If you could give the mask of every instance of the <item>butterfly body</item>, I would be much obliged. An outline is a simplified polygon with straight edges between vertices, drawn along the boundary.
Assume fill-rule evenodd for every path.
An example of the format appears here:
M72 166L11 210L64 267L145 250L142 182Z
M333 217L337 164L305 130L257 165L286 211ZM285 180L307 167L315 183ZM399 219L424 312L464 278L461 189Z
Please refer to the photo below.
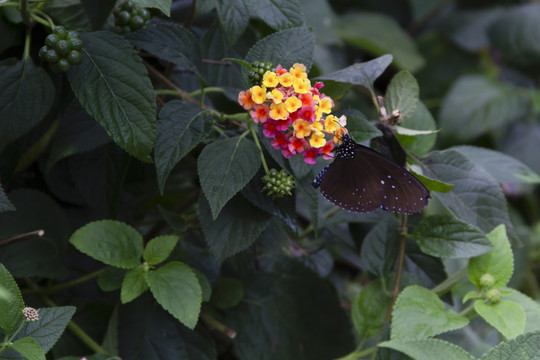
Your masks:
M373 150L357 143L350 136L346 135L342 138L343 142L338 149L334 161L320 172L312 183L315 188L320 187L321 194L327 199L336 205L353 212L368 212L380 208L386 211L407 214L419 213L427 203L429 192L419 180L398 164Z

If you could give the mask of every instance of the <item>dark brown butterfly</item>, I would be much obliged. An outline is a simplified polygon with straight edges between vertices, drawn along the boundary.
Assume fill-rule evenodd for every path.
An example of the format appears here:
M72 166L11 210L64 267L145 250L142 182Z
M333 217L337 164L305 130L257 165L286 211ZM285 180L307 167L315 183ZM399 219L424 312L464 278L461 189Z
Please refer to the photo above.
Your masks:
M385 157L378 152L357 143L348 135L344 135L333 162L323 169L317 176L312 184L315 188L319 187L322 195L336 205L353 212L369 212L381 207L384 211L406 214L419 213L427 203L429 196L429 191L417 178L397 163Z

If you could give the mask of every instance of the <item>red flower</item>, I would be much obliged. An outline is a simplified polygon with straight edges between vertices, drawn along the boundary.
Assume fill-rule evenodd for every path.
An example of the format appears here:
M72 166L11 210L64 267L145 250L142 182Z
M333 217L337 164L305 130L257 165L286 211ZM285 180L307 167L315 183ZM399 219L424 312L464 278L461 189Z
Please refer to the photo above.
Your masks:
M284 120L276 120L276 129L279 131L286 131L289 129L289 125L293 122L292 121L289 116L289 118L288 118Z
M288 147L289 151L293 154L297 154L303 152L307 144L305 140L298 138L294 136L289 139L290 141L288 145Z
M277 132L276 125L276 121L272 119L268 119L264 124L263 122L263 133L265 137L270 138L275 137Z
M275 139L271 141L271 145L274 149L278 150L281 148L288 148L288 140L285 135L281 132L278 132L274 135L276 135L276 138Z
M332 140L329 141L328 140L324 146L320 148L320 152L323 156L323 159L328 160L332 159L334 156L334 154L332 152L335 146Z
M316 113L314 108L310 106L302 106L298 111L298 117L303 119L304 120L310 122L308 123L313 123L316 119Z
M255 123L262 123L266 122L268 118L269 110L268 106L263 104L259 105L260 104L255 104L254 106L254 110L250 111L250 114L253 119Z
M310 148L305 151L302 154L306 163L314 165L316 163L316 159L319 154L317 148Z

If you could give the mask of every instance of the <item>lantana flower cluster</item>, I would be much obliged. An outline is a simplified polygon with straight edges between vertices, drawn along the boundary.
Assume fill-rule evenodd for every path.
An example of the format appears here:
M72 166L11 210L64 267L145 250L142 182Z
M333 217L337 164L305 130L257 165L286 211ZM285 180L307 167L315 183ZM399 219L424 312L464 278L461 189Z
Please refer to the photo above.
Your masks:
M262 125L264 136L272 139L271 144L276 150L280 150L285 158L289 158L297 154L302 154L306 163L315 164L317 157L322 156L327 160L333 158L333 150L336 144L340 143L340 139L346 132L346 117L342 116L339 118L331 114L334 103L331 98L320 92L323 82L317 82L312 86L306 72L306 67L302 64L295 63L288 71L279 64L274 71L266 71L262 78L262 83L239 93L238 100L245 110L249 110L254 122Z

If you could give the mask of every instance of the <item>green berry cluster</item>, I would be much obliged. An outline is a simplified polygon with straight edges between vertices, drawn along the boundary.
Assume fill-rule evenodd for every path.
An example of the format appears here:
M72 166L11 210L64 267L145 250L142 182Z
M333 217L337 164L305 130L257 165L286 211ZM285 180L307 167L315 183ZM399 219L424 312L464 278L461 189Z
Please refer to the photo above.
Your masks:
M263 76L266 72L267 71L273 71L274 69L273 65L271 62L267 61L262 62L260 61L255 61L251 64L251 68L248 72L248 78L252 86L253 85L260 85L262 81Z
M148 9L139 7L131 1L129 0L120 5L120 6L114 9L113 13L115 21L115 30L117 33L124 34L146 27L150 24L151 15Z
M66 72L70 69L71 65L78 65L82 60L82 56L80 51L82 48L82 42L77 31L68 31L62 26L56 26L51 34L46 37L44 46L39 49L39 57L48 63L54 71Z
M263 177L262 180L264 184L263 191L267 191L267 195L274 198L278 198L283 197L287 195L292 195L291 191L293 190L294 186L294 181L292 177L288 175L282 168L279 172L275 169L271 169L270 172Z

